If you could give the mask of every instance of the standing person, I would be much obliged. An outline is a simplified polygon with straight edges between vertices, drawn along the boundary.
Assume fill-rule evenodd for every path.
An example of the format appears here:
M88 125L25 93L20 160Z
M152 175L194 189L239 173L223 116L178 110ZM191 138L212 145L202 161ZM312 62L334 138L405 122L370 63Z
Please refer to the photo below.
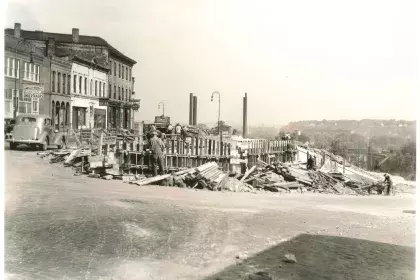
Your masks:
M169 124L167 128L167 132L166 130L167 134L169 134L171 138L173 133L173 128L172 124Z
M159 167L160 174L163 175L165 170L164 166L165 164L165 146L163 140L157 137L158 132L154 131L153 132L153 136L150 140L150 144L152 153L151 162L152 164L153 176L157 176L158 172L157 167Z
M182 129L181 125L178 123L177 123L175 127L175 133L177 136L178 137L181 135Z
M384 174L385 179L384 182L386 185L386 195L390 195L392 191L393 194L394 193L393 188L393 183L391 178L389 174Z

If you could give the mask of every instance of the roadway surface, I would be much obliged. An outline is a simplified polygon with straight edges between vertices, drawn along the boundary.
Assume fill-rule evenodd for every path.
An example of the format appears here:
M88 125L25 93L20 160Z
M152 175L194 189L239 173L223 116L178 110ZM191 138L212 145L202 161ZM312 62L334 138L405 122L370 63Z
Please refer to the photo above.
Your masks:
M131 279L247 279L247 275L260 271L268 272L276 279L414 279L415 199L411 194L389 197L372 196L368 197L297 194L283 195L275 194L225 193L153 186L144 187L74 175L74 171L59 164L50 164L31 151L13 151L5 148L5 176L5 263L6 279ZM282 261L286 253L295 254L298 263L289 264Z

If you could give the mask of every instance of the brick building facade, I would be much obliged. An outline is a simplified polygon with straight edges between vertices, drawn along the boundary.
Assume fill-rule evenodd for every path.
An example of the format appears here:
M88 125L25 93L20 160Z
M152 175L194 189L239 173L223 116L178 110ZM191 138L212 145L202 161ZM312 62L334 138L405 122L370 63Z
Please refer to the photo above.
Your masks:
M42 102L43 110L53 117L56 127L63 127L73 123L70 109L72 100L71 93L72 89L68 90L68 82L75 77L72 71L72 59L76 57L79 61L85 61L91 63L93 67L106 71L106 81L100 81L106 94L98 98L98 105L107 106L106 119L108 128L123 128L132 129L134 116L133 108L134 86L134 77L132 77L132 71L135 61L121 53L100 37L79 35L79 30L74 28L71 34L50 33L41 31L29 31L20 29L20 24L15 24L15 29L5 29L6 36L12 36L18 39L23 39L37 49L42 51L44 55L44 70L46 77L44 90L47 97Z

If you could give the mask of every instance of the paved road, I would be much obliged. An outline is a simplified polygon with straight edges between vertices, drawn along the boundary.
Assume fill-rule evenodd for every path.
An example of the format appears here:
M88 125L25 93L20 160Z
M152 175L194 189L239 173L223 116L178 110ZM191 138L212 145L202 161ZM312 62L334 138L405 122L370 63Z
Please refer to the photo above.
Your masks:
M353 197L303 194L289 195L234 193L222 193L153 186L141 187L125 184L120 181L108 181L78 176L70 169L58 164L51 165L31 151L12 151L5 149L6 171L5 198L6 202L5 261L6 279L244 279L245 275L258 271L267 271L279 279L414 279L415 215L411 212L415 207L414 196L386 197ZM294 253L299 261L295 264L282 263L283 255L288 252ZM235 259L239 253L250 257L245 261Z

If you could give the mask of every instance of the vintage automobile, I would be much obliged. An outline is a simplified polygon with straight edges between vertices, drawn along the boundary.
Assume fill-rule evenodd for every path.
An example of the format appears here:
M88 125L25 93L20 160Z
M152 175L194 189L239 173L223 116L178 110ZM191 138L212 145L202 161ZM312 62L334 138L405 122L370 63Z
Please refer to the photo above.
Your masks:
M34 149L37 147L41 150L46 151L49 145L56 145L59 149L65 146L66 140L66 133L54 129L52 125L52 119L47 115L24 114L16 116L16 123L13 130L11 137L5 140L10 143L10 147L12 150L17 148L18 145L23 144L30 146Z

